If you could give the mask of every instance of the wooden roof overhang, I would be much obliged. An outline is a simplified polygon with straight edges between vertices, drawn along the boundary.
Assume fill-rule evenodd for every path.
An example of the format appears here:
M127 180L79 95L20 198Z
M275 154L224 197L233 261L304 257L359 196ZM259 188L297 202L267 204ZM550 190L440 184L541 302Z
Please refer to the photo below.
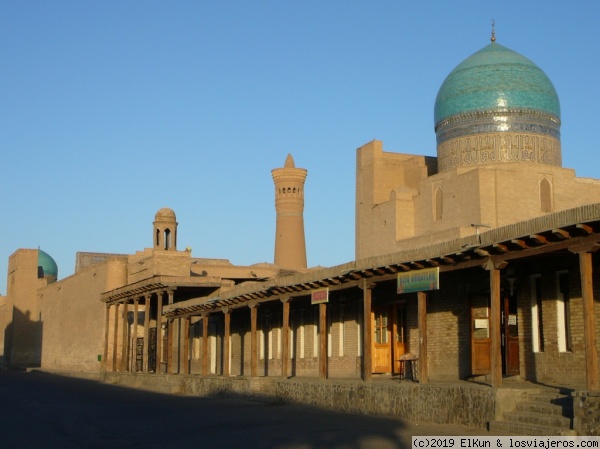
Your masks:
M208 314L214 312L238 308L288 297L310 296L312 290L327 287L334 291L358 286L363 279L370 283L375 283L395 279L398 273L439 266L440 272L465 269L473 267L502 268L511 260L564 250L577 251L594 251L600 247L600 203L552 214L488 231L484 233L431 246L364 259L333 267L316 270L301 274L276 278L251 285L242 284L229 291L165 306L163 312L167 317L174 318Z
M170 291L177 292L186 299L197 295L208 290L213 291L221 286L220 278L210 277L199 278L193 277L163 276L156 276L105 292L101 296L101 301L109 305L128 302L136 298L144 297L148 295L163 293Z

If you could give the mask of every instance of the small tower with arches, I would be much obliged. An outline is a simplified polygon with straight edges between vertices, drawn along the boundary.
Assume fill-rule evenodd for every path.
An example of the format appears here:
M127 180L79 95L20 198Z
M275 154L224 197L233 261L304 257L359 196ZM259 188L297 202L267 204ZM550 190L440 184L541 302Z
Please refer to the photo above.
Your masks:
M176 251L177 239L177 224L175 212L169 208L162 208L155 214L155 220L153 223L153 248L156 250Z

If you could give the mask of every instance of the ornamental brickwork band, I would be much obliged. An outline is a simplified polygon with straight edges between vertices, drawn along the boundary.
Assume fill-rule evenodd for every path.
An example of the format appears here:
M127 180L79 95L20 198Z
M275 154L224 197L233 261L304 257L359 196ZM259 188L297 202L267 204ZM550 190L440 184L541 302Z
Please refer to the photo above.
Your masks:
M533 134L484 134L453 139L438 145L438 168L441 173L455 168L494 163L523 162L530 162L560 167L562 166L560 141L551 137L543 137Z

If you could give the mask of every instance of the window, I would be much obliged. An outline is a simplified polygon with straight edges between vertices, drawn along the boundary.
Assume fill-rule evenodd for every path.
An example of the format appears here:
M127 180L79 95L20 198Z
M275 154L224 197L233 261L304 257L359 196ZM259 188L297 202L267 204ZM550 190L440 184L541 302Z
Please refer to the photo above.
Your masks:
M552 212L552 199L551 186L549 180L545 178L540 181L540 197L541 211L545 213Z
M383 310L375 312L375 344L388 344L388 318L386 310Z
M171 248L171 238L170 229L166 229L164 233L164 249L167 250Z
M434 199L434 221L439 221L442 219L443 205L443 201L442 188L439 186L435 188Z

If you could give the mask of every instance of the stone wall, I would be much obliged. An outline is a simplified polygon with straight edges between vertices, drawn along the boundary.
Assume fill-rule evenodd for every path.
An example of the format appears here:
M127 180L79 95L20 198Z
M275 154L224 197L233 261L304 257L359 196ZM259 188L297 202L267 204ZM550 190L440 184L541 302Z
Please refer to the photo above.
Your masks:
M573 394L574 398L573 399L574 416L573 427L578 435L595 436L600 436L600 392L579 391Z
M475 385L464 386L456 384L420 385L409 383L387 383L325 382L314 380L296 380L292 381L277 381L276 386L276 396L283 401L305 404L321 408L345 412L387 416L408 419L412 421L460 425L483 428L494 418L494 397L491 388Z
M411 421L485 428L490 422L500 418L504 412L514 410L517 402L526 397L528 389L493 388L479 384L459 383L416 384L408 382L380 381L368 383L350 380L291 379L236 377L205 377L190 375L167 375L120 373L115 372L97 373L52 370L44 369L52 374L98 380L112 384L164 393L174 393L198 396L231 396L261 398L265 400L302 404L341 412L367 414L406 419ZM600 392L579 391L574 393L574 419L573 428L578 435L600 436Z
M175 375L134 374L126 373L104 373L103 380L109 383L167 393L180 393L201 396L241 396L262 397L284 402L303 404L320 408L350 413L356 413L408 419L412 421L459 425L483 428L494 419L495 397L492 388L479 385L447 384L423 385L406 382L398 383L394 381L366 383L355 381L321 381L317 379L299 379L287 380L271 378L261 378L233 377L228 378Z

